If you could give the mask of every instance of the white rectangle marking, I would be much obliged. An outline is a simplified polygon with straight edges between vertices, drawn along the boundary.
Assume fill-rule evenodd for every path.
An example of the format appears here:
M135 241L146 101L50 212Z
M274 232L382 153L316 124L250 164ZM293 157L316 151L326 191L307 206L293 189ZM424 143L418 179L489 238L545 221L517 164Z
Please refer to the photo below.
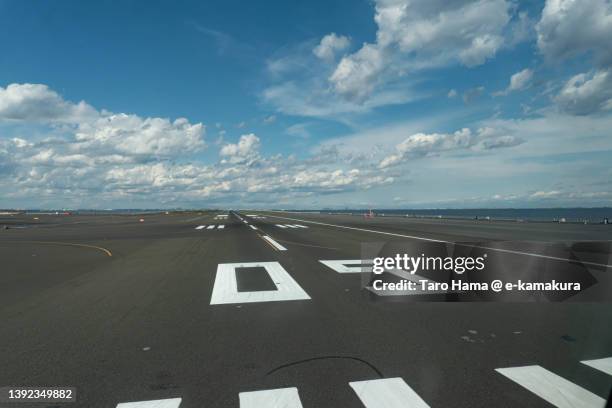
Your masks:
M298 228L300 228L296 226L291 224L286 224L286 227L291 228L295 228L293 229Z
M520 385L556 407L561 408L603 408L605 404L604 399L538 365L504 368L494 370Z
M605 373L612 376L612 357L607 357L609 358L605 358L590 360L581 361L581 363L589 366Z
M263 236L263 238L279 251L285 251L288 249L286 248L268 236Z
M247 392L243 392L239 393L240 408L302 408L301 400L300 400L297 388L293 387L289 388L266 390Z
M288 228L284 225L280 224L276 224L277 227L285 229L286 228Z
M372 271L372 267L373 261L369 260L364 261L359 259L355 260L319 260L319 262L327 266L338 273L369 273ZM346 266L348 265L357 265L355 266Z
M250 263L235 263L219 264L217 270L216 276L211 298L210 304L250 303L255 302L302 300L310 299L310 297L278 262L252 262ZM256 267L264 267L278 290L265 291L243 292L238 292L237 285L236 268L253 268Z
M413 390L406 384L402 378L390 378L386 379L382 379L351 382L349 384L353 389L366 408L429 408L429 405Z
M210 225L206 228L209 229L214 229L215 227L215 225Z
M174 398L170 399L155 400L145 401L139 401L135 402L119 403L115 408L178 408L182 400L181 398Z
M295 226L299 228L303 228L306 229L310 227L299 224L294 224Z
M254 230L257 230L257 227L254 226L249 224L249 227Z
M218 225L218 229L224 229L225 227L225 225L221 224L223 225Z
M198 226L194 229L199 230L200 230L206 227L205 225L201 225L199 226Z

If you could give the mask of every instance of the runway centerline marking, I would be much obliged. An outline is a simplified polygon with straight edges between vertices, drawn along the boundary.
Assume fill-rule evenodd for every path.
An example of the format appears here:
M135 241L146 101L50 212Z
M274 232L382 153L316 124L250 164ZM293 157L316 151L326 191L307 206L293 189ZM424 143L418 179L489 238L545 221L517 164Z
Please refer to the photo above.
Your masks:
M303 408L298 392L297 388L292 387L290 388L274 389L239 393L240 408Z
M319 225L337 228L359 231L384 235L407 238L431 242L446 243L458 245L462 245L452 241L440 240L417 236L367 229L320 222L293 218L270 215L270 217ZM612 265L598 263L586 261L574 260L534 253L482 246L470 245L471 248L485 249L493 251L541 258L580 264L608 268L612 268Z
M265 235L261 237L265 240L275 248L280 251L285 251L288 249L283 246L270 237L266 235Z
M554 406L560 408L601 408L605 406L606 402L604 399L552 372L538 365L504 368L494 369L499 373L530 391Z
M307 300L311 298L282 266L279 262L250 262L248 263L233 263L219 264L218 266L210 302L211 305L218 304L245 303L300 300ZM244 292L239 292L236 274L236 268L257 268L260 267L265 268L277 290Z
M182 398L173 398L169 399L156 400L144 401L130 402L124 403L119 403L115 408L177 408L181 405Z
M381 379L351 382L349 384L353 389L366 408L429 408L429 406L412 388L408 386L402 378L384 378Z

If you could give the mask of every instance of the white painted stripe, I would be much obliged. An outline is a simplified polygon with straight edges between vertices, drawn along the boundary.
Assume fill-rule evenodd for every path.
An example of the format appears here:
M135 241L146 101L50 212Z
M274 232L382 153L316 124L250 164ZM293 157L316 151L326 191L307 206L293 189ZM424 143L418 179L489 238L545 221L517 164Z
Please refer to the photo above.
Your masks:
M278 250L282 251L286 251L288 249L284 247L270 237L268 236L263 236L263 238Z
M382 379L352 382L349 383L366 408L428 408L429 406L419 395L406 384L402 378L389 378L387 379Z
M297 388L293 387L291 388L276 389L248 392L243 392L239 393L240 408L302 408L302 407Z
M278 262L252 262L250 263L237 263L219 264L218 266L211 298L210 304L220 304L243 303L299 300L306 300L311 298ZM278 290L246 292L238 292L237 287L236 268L254 268L261 267L265 268L270 277Z
M210 225L206 228L209 229L214 229L215 227L215 225Z
M607 357L609 358L605 358L590 360L581 361L581 363L601 371L609 375L612 375L612 357Z
M274 216L270 217L276 218L313 224L358 231L380 234L383 235L400 237L432 242L457 244L456 242L434 239L418 236L380 231L334 224L313 221L286 217ZM597 266L607 268L612 268L612 265L579 260L571 260L563 258L534 253L482 246L473 246L469 245L473 248L485 249L498 252L514 254L561 261L568 262L576 262L585 265Z
M259 229L253 225L249 224L249 227L254 230L255 230Z
M218 229L224 229L225 227L225 225L221 224L222 225L218 225Z
M372 259L364 261L360 259L355 260L319 260L319 262L327 266L333 270L338 273L368 273L372 271L371 267L373 263ZM356 266L346 266L348 265L358 265Z
M280 224L276 224L277 227L285 229L286 228L288 228L284 225Z
M205 225L201 225L199 226L198 226L194 229L199 230L200 230L206 227Z
M180 406L182 399L180 398L173 398L171 399L154 400L146 401L139 401L135 402L119 403L115 408L177 408Z
M294 224L295 226L299 228L303 228L306 229L310 227L299 224Z
M603 408L606 403L604 399L538 365L504 368L494 369L496 371L522 386L554 406L560 408Z
M296 226L291 224L286 224L286 227L292 228L296 229L294 228L300 228Z

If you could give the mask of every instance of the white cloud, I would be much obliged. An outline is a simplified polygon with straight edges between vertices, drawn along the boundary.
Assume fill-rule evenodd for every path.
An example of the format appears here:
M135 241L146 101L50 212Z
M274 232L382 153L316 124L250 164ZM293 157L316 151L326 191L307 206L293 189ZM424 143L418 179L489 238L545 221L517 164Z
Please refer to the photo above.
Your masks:
M276 115L269 115L263 119L263 123L266 124L270 124L275 123L277 119Z
M533 71L529 69L524 69L516 73L511 76L510 83L507 91L516 91L524 89L530 85L533 75Z
M66 101L54 91L42 84L18 84L14 83L9 85L5 88L0 87L0 120L30 121L41 122L64 122L75 123L97 117L98 113L89 105L82 101L76 104Z
M596 62L602 66L609 66L612 62L612 48L609 41L612 37L612 2L605 0L547 0L540 20L536 26L538 47L547 58L555 60L576 56L591 51L595 56Z
M255 134L251 133L251 134L242 135L237 144L227 144L222 147L220 151L220 156L228 158L226 160L232 163L241 163L247 160L256 158L258 155L258 150L260 146L260 139Z
M567 81L559 93L554 99L557 104L562 110L575 115L587 115L593 113L612 110L612 69L591 72L587 74L583 73L576 75Z
M350 44L350 39L345 36L338 36L334 32L323 37L320 42L313 50L314 55L323 60L327 61L331 61L335 58L337 53L341 52L348 48Z
M365 44L360 50L353 54L342 59L329 79L336 91L351 100L361 101L372 93L373 89L378 83L379 75L385 67L386 62L382 50L377 46L370 44Z
M375 20L378 26L376 42L364 44L358 51L342 59L329 79L335 90L340 94L352 100L364 100L376 87L392 78L403 75L406 70L414 70L425 67L440 66L457 62L469 67L482 64L488 59L494 56L504 43L504 31L511 19L511 4L503 0L460 1L453 2L418 0L414 1L402 0L377 0Z
M499 96L506 95L512 92L523 90L529 87L531 84L533 76L533 70L526 68L516 73L511 76L509 86L504 90L493 93L493 96Z
M486 127L487 128L479 128L477 132L473 132L468 128L464 128L453 133L434 133L430 134L420 133L414 134L408 137L403 141L395 146L395 153L387 156L380 162L379 168L385 168L399 164L406 158L411 158L435 155L445 152L464 150L468 149L475 150L489 150L499 148L516 146L524 141L514 135L506 135L495 129Z

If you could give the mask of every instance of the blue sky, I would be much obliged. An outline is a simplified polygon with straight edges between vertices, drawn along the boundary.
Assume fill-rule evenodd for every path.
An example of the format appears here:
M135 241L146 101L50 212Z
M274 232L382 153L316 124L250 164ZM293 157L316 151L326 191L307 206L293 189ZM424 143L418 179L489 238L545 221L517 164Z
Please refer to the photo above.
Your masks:
M455 1L413 0L268 2L32 1L0 1L0 207L110 208L129 207L272 207L295 208L348 207L416 208L601 206L612 205L612 171L610 167L612 116L612 5L606 0L557 0L517 2L503 0Z

